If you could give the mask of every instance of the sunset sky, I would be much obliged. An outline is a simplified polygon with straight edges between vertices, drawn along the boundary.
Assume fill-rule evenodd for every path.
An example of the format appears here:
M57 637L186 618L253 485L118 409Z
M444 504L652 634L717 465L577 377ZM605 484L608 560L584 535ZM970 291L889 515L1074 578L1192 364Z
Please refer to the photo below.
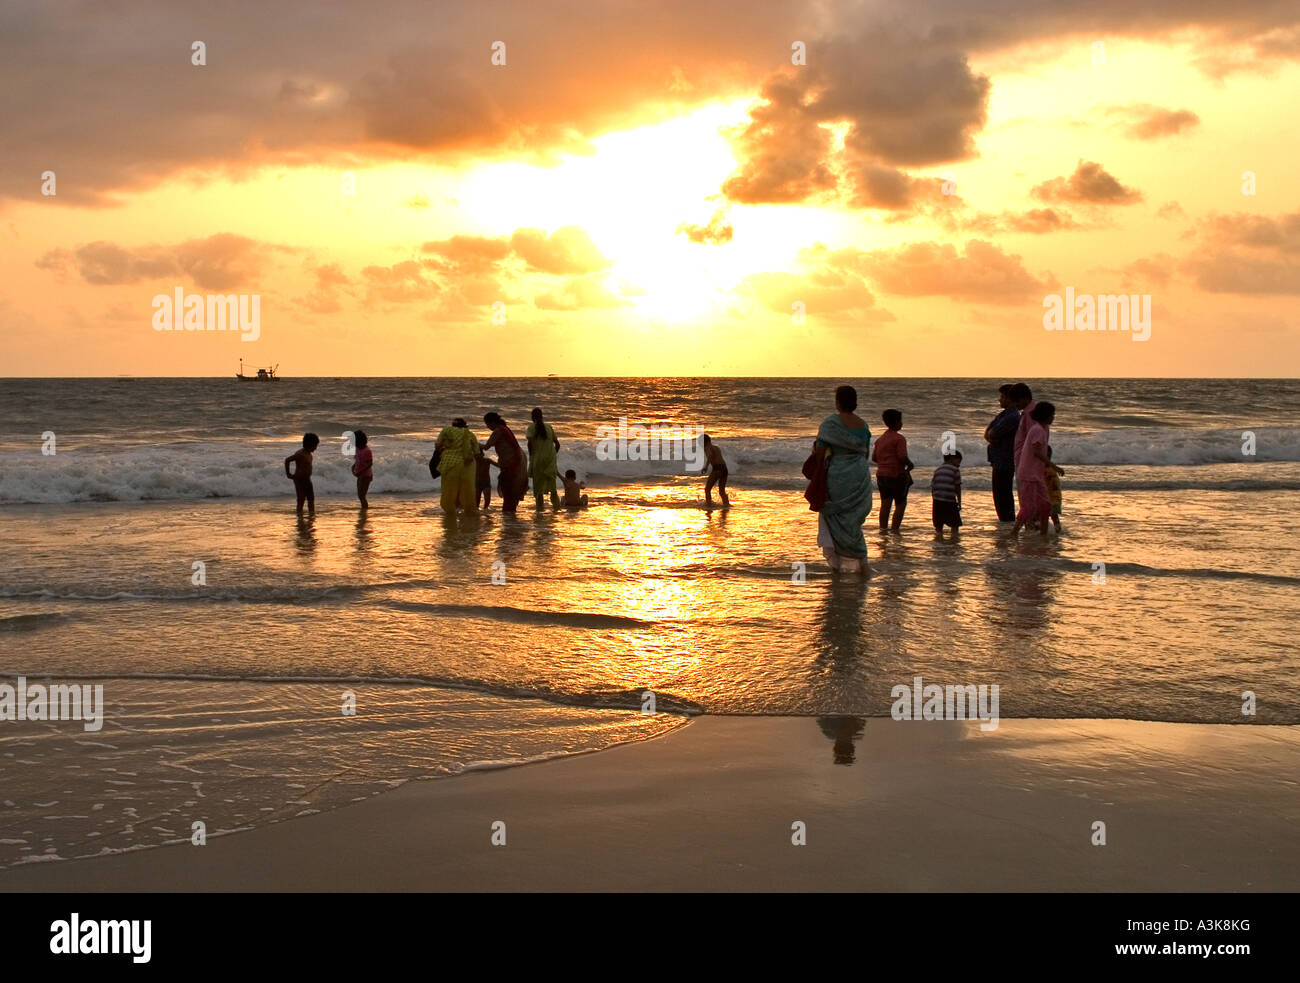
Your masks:
M188 12L175 2L10 2L0 8L0 346L4 375L228 375L239 364L279 364L282 375L1296 376L1300 364L1300 4L993 0L803 4L762 0L664 2L227 2ZM1152 336L1044 331L1044 297L1072 286L1077 294L1151 294ZM187 294L259 294L261 333L154 331L152 298L180 288Z

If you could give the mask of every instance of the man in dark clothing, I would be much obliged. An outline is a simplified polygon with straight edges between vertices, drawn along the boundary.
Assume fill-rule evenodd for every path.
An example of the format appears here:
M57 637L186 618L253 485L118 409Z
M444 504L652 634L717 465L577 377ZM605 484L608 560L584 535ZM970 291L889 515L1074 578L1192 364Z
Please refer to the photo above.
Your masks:
M1002 409L985 430L984 437L988 443L987 457L992 469L992 491L995 507L1000 521L1014 521L1016 516L1015 498L1013 493L1015 468L1014 453L1015 438L1020 425L1020 413L1014 406L1010 397L1013 384L1004 384L999 389L999 404Z

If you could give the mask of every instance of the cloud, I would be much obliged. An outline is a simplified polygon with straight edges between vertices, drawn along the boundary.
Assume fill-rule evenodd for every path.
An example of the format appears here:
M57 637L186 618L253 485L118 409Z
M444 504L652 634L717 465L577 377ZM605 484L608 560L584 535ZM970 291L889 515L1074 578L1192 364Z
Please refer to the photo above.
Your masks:
M631 305L630 301L609 289L600 276L585 276L568 279L557 287L538 296L534 300L535 306L540 309L562 311L573 311L595 308L611 308Z
M1182 265L1195 279L1201 289L1215 293L1274 295L1300 295L1300 212L1274 217L1249 214L1212 215L1198 222L1195 235L1199 243Z
M75 269L85 282L97 285L118 285L187 275L198 287L214 290L227 290L254 282L262 273L273 249L290 251L287 247L273 246L230 233L221 233L206 238L189 240L172 245L153 245L130 248L102 240L80 246L73 250L59 249L49 251L36 261L37 268L60 271Z
M892 249L866 251L847 249L830 254L828 261L833 265L857 270L885 293L903 296L944 296L954 299L996 304L1015 304L1041 293L1048 285L1026 271L1019 256L1006 253L987 241L971 239L960 254L952 244L930 241L911 243Z
M685 233L689 241L698 244L724 244L732 241L734 234L734 228L730 223L725 221L725 211L718 211L712 217L707 225L701 225L682 223L677 227L677 233Z
M1032 208L1022 212L1005 210L1000 213L977 212L968 214L957 208L946 214L938 212L932 213L943 227L952 231L990 235L1007 232L1024 234L1043 235L1057 232L1078 230L1087 228L1067 212L1057 208Z
M1014 48L1097 37L1163 39L1174 29L1196 32L1206 71L1239 71L1248 59L1273 66L1300 57L1296 5L1259 0L1190 7L1180 0L1046 4L1020 0L838 0L792 4L784 0L669 0L653 5L600 2L556 7L513 0L431 5L423 0L386 0L330 7L326 18L304 1L225 0L218 17L177 18L170 0L139 0L127 5L72 0L57 4L0 4L0 115L6 124L0 151L0 196L35 200L42 170L55 169L60 193L49 204L113 204L115 193L146 188L181 173L236 174L279 163L364 166L369 160L432 160L448 164L511 154L542 159L618 127L664 119L701 105L759 94L771 109L756 108L727 195L737 201L795 201L835 187L835 170L853 175L867 162L903 169L968 157L984 120L989 82L967 60ZM207 65L190 65L189 43L198 34L207 44ZM791 40L807 41L808 65L788 66ZM507 64L493 67L489 45L499 37L507 42Z
M510 155L546 160L559 150L586 148L590 138L628 124L671 118L687 108L755 92L771 64L768 49L774 38L789 38L806 17L781 0L667 0L653 9L618 3L547 9L517 0L431 6L424 0L381 0L365 5L332 5L326 18L307 2L224 0L219 17L178 18L169 0L139 0L126 6L73 0L63 4L0 4L0 114L5 120L5 139L0 147L0 196L39 200L39 176L47 167L57 172L59 194L50 204L112 205L117 192L141 190L184 172L241 176L264 165L305 164L359 168L371 161L435 159L441 166ZM200 36L207 46L207 65L190 64L190 42ZM507 43L507 64L493 66L490 45L498 37Z
M342 310L340 294L354 295L351 279L346 275L338 264L331 263L308 267L314 278L314 288L307 296L297 298L298 303L311 313L320 314L332 314Z
M426 242L421 245L421 253L438 257L432 264L443 270L465 273L480 273L498 268L511 253L511 241L506 238L495 238L466 235L456 235L447 239Z
M1172 110L1149 104L1135 103L1102 107L1101 114L1106 118L1120 124L1128 135L1138 140L1149 140L1171 135L1199 125L1200 119L1196 113L1186 109Z
M830 154L832 142L830 131L822 127L805 109L800 88L787 79L777 77L763 87L763 101L750 109L748 124L733 134L733 144L743 161L739 169L724 181L720 189L728 200L747 204L801 202L835 189L837 182L835 174L825 160Z
M577 226L565 226L548 235L541 229L524 228L516 230L509 241L514 253L523 259L530 270L557 275L570 275L597 272L609 267L610 261L602 255L585 230Z
M1141 201L1143 197L1141 192L1123 185L1099 163L1080 160L1073 174L1068 178L1057 177L1041 183L1032 189L1031 194L1043 201L1075 203L1097 205L1126 205Z
M1149 292L1151 287L1165 287L1174 278L1179 262L1168 254L1160 253L1149 257L1140 258L1128 264L1121 269L1121 285L1127 290L1143 293Z
M894 314L876 307L876 299L862 275L853 265L840 262L844 254L833 252L819 245L799 250L796 272L785 271L756 273L745 278L742 287L767 309L787 316L802 312L805 316L842 324L894 321Z
M371 307L428 301L437 296L442 288L436 281L426 278L424 269L419 262L408 260L389 266L367 266L360 271L366 286L365 305Z
M899 168L962 160L975 154L974 136L985 123L990 80L974 73L961 53L920 42L898 43L880 30L870 30L855 38L841 36L808 45L808 66L781 70L766 81L759 101L749 111L749 122L731 136L741 165L722 185L722 193L730 200L749 204L812 201L840 190L855 207L907 209L918 191L933 182L919 182ZM842 146L833 136L836 129L843 130Z

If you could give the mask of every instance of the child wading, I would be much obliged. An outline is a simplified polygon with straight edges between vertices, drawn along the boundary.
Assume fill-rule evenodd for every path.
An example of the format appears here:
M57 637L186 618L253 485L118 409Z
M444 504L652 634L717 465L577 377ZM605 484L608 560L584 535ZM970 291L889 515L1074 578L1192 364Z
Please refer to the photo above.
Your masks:
M1049 498L1051 505L1051 520L1057 533L1061 532L1061 525L1060 518L1062 506L1061 477L1065 476L1065 471L1052 462L1052 448L1048 445L1047 450L1048 461L1044 469Z
M354 442L356 450L353 464L351 470L357 481L357 492L360 503L362 509L368 509L367 491L373 479L373 454L368 445L368 437L364 431L357 430L354 435Z
M881 415L887 429L876 442L870 459L877 464L877 485L881 498L879 524L882 531L889 529L899 532L906 508L908 491L913 481L910 473L914 466L907 455L906 439L900 433L903 419L901 411L889 408ZM891 527L890 510L896 506Z
M941 536L945 525L952 527L955 534L962 523L960 512L962 494L960 468L962 457L960 451L944 455L944 463L936 469L931 479L933 524L937 534Z
M586 487L585 482L579 482L574 469L569 469L564 472L562 479L564 490L563 506L567 509L584 509L588 507L588 496L581 491Z
M311 478L313 467L312 453L319 446L319 437L314 433L309 432L303 435L302 448L287 457L284 462L286 476L294 481L297 499L297 512L301 517L305 501L310 514L314 515L314 490ZM291 462L295 464L294 471L290 471Z

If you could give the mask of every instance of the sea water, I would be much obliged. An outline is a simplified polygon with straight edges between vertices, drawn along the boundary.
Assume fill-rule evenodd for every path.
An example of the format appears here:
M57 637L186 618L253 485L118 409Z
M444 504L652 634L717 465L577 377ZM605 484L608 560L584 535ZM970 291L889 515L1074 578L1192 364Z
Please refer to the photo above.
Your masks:
M91 734L72 721L0 721L0 865L191 841L198 821L209 836L335 807L414 779L596 750L664 733L692 714L804 714L833 736L847 717L890 727L891 689L921 676L940 685L998 686L1001 717L1122 718L1238 724L1300 722L1299 662L1290 632L1300 581L1300 553L1290 530L1300 489L1300 384L1285 380L1025 380L1057 405L1054 457L1066 469L1062 537L1010 536L994 519L981 432L996 411L996 380L315 379L243 384L232 380L25 380L0 383L0 530L0 682L103 684L103 728ZM799 468L839 381L854 382L874 435L882 408L901 408L917 477L902 536L883 535L867 518L871 578L831 578L821 558ZM522 439L531 407L542 405L560 440L559 462L588 483L589 510L535 512L530 495L514 519L498 511L453 522L442 515L426 465L437 430L461 414L484 440L483 411L499 409ZM730 464L731 511L703 510L703 480L678 461L601 460L597 431L620 421L708 431ZM964 453L965 522L960 539L934 540L926 488L946 431ZM316 519L299 522L282 463L308 429L318 433ZM369 514L358 513L342 435L359 428L369 433L376 463Z

